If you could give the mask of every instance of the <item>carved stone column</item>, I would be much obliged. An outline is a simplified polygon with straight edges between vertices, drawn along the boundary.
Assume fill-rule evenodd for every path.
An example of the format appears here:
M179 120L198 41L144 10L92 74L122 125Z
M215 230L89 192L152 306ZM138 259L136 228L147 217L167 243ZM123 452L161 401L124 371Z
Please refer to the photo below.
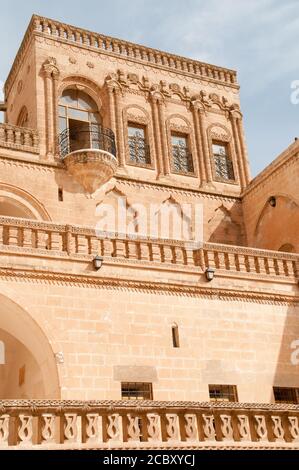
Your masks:
M155 150L156 152L158 176L160 176L164 174L164 166L161 142L160 126L159 121L158 102L158 98L153 95L152 96L152 101L151 99L153 120L154 134Z
M248 185L251 179L250 170L245 142L245 138L243 126L243 121L241 115L237 120L238 138L239 138L242 154L243 163L245 180L246 182L246 186Z
M230 118L232 126L233 133L234 143L236 150L236 154L239 173L240 183L242 189L244 189L246 186L245 172L244 169L242 153L240 144L239 139L237 123L237 119L239 115L239 113L235 113L234 111L230 113Z
M56 121L56 106L57 80L59 75L59 71L56 65L56 58L51 57L45 61L42 67L45 83L45 102L46 140L46 155L49 157L53 157L55 150L55 145L57 128Z
M60 131L58 121L58 95L57 91L58 85L59 71L57 70L53 70L52 75L53 98L53 131L54 135L53 150L54 154L57 155L59 154L58 140L58 136Z
M107 88L109 112L110 123L110 127L111 129L114 133L116 136L116 126L115 107L115 101L114 90L113 86L109 86L108 84Z
M159 120L161 136L162 152L164 164L164 175L169 175L170 173L170 168L169 155L167 143L166 129L165 122L164 104L162 100L158 100Z
M117 134L116 136L117 140L118 158L119 166L123 168L125 165L125 154L124 141L123 124L121 110L121 90L119 89L115 89L114 92L115 102L115 106L116 126Z
M205 165L205 171L207 182L209 183L213 181L210 153L207 136L206 130L205 119L205 111L202 107L199 110L199 117L200 129L202 145L203 153L203 157Z
M204 157L204 153L203 144L200 126L198 112L199 107L197 103L193 103L192 108L193 119L194 123L195 135L197 150L198 159L200 174L201 184L203 185L207 180L206 170Z

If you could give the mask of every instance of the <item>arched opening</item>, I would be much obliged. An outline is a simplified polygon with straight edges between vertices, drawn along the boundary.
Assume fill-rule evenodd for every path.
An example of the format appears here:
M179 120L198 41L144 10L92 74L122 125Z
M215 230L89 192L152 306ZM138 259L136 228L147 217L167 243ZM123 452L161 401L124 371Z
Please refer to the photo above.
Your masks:
M93 148L99 148L99 141L98 132L99 126L103 123L96 103L90 96L83 91L71 88L68 88L63 91L59 101L59 125L60 133L67 133L69 147L72 152L77 150Z
M51 219L48 213L42 204L34 197L29 193L22 189L21 188L3 183L0 183L0 216L6 217L27 218L25 219L42 220L49 221Z
M55 357L52 349L47 338L41 329L27 312L7 297L0 295L0 344L2 344L4 352L2 364L0 360L0 399L7 399L60 398L60 391L57 367Z
M22 218L37 219L34 215L25 205L20 202L10 198L6 197L0 196L0 215L2 216L17 217Z
M293 253L295 252L295 248L292 244L288 243L283 244L281 247L280 247L278 251L284 252Z
M272 194L267 200L260 214L255 230L255 246L260 248L298 253L299 249L298 227L299 225L299 206L292 196L280 194Z
M28 111L26 107L27 106L24 106L22 107L17 120L17 126L22 127L23 127L27 128L29 123L29 118Z
M45 397L45 390L39 365L38 363L30 351L19 341L15 337L0 329L0 336L2 344L5 346L5 357L3 362L0 361L0 399L15 399L40 398Z

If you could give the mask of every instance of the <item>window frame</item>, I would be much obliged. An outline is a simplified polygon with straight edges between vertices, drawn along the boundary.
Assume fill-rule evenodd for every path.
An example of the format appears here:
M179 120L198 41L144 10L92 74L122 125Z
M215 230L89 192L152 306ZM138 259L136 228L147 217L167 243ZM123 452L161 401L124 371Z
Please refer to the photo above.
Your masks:
M195 169L195 164L192 151L193 149L191 138L191 133L189 129L179 130L171 126L169 131L170 153L171 160L170 163L170 169L172 174L183 176L196 176ZM173 146L172 139L174 136L186 138L186 147L190 157L192 164L192 170L184 171L179 171L175 169L174 162Z
M237 175L235 166L234 161L232 157L232 152L230 143L226 140L222 140L216 139L212 137L211 139L210 148L212 164L213 174L213 181L228 184L238 184ZM213 149L214 144L215 145L222 146L226 148L226 158L231 162L233 175L234 177L233 179L229 179L223 178L217 175L216 172L216 168L215 155Z
M121 399L125 401L136 400L140 401L141 400L152 401L153 399L153 384L150 382L121 382ZM134 398L134 397L133 393L131 398L129 393L127 393L124 397L124 389L126 385L127 387L127 392L131 392L130 391L128 386L135 386L137 385L144 386L148 386L148 391L146 390L142 390L149 394L149 397L145 398ZM136 397L138 392L137 390L136 395Z
M239 401L238 398L237 386L236 385L224 384L210 384L208 385L209 391L209 397L211 402L216 401L214 402L225 401L235 403ZM218 398L216 397L211 397L211 392L214 386L214 389L220 388L218 389L231 389L231 392L226 393L228 397L231 397L230 396L234 398L233 400L229 398L228 399L226 399L222 396Z
M153 161L149 139L148 123L146 123L128 119L126 127L126 145L127 149L126 154L126 160L127 164L135 167L151 169L153 168ZM129 140L130 142L129 128L143 129L144 133L144 138L146 152L147 150L149 154L149 162L145 163L131 160Z
M299 404L299 387L287 387L273 386L273 395L275 403L295 404ZM294 401L278 400L275 396L275 391L284 392L282 391L287 390L292 392L293 393Z

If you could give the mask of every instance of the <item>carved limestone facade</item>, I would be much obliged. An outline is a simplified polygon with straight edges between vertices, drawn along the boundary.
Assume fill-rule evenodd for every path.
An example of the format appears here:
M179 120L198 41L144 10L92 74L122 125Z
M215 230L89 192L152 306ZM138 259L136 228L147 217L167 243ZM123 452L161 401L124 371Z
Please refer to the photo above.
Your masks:
M241 448L299 448L299 295L298 288L299 253L299 142L295 142L254 180L250 176L236 72L95 33L33 15L5 84L5 121L0 130L0 448ZM152 211L163 223L165 210L184 223L190 238L181 238L174 229L168 235L153 236L149 222ZM99 213L108 207L117 228L104 234L98 230ZM117 230L122 213L127 219L131 231ZM201 206L201 228L194 222L194 209Z

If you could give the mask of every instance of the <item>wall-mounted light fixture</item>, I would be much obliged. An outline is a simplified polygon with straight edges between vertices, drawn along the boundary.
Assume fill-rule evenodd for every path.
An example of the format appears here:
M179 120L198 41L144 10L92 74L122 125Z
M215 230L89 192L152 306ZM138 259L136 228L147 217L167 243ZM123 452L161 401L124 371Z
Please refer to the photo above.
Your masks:
M269 201L268 201L271 207L276 207L276 198L273 196L272 195L269 199Z
M103 257L97 255L93 260L93 265L95 270L99 270L102 266L103 262Z
M212 281L214 277L215 271L215 269L211 267L207 267L205 271L205 275L208 282Z

